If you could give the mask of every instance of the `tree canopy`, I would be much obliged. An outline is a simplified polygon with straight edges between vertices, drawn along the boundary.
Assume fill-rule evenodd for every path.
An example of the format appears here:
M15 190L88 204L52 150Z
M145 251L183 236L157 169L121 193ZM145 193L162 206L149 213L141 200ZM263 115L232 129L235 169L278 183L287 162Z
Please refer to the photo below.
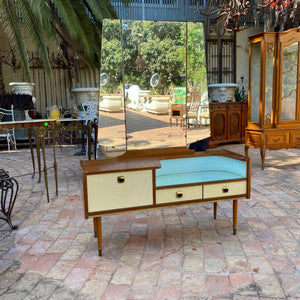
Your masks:
M83 57L91 67L98 67L100 59L100 48L102 25L103 18L117 18L116 14L109 0L72 0L68 1L64 0L0 0L1 24L9 40L11 48L23 70L25 79L30 81L29 62L27 48L25 42L24 33L29 35L38 52L47 72L51 74L51 67L48 55L48 44L49 40L53 42L67 61L70 50Z
M104 28L102 40L102 63L101 70L109 75L111 82L110 89L114 85L122 84L122 68L124 69L125 83L136 84L145 89L150 89L150 78L155 73L160 74L160 89L166 91L170 85L181 87L185 87L186 83L185 81L188 77L188 87L200 90L206 89L206 79L205 54L203 28L201 23L187 23L181 22L121 21L109 21L104 23ZM122 40L121 37L121 25L122 27ZM188 36L188 43L185 42ZM186 54L188 50L187 61Z

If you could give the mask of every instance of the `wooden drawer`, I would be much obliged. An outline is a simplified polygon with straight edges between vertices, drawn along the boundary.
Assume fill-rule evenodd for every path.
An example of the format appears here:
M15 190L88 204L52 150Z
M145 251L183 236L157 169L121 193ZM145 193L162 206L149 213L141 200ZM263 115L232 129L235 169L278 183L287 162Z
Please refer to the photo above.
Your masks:
M246 196L247 188L247 182L246 180L244 181L229 182L214 184L210 184L204 185L203 190L203 197L204 199L213 198L218 198L232 196L237 195L241 195L245 194Z
M276 133L277 132L273 133L267 133L267 144L272 145L279 144L283 144L288 143L289 139L289 133L287 132L282 132Z
M87 176L87 186L88 208L88 212L95 212L136 207L144 206L153 204L153 183L152 170L143 170L139 171L134 171L120 172L96 174Z
M195 185L197 186L178 187L174 188L170 188L160 189L156 190L156 203L159 204L177 202L192 200L198 199L202 199L202 185Z
M230 104L230 110L234 110L235 109L241 111L242 107L242 103L240 102L230 102L229 106Z
M292 131L290 134L290 142L294 144L300 144L300 131Z
M246 143L257 145L261 145L262 141L261 139L262 135L259 133L255 133L246 131Z
M214 103L210 103L209 109L212 111L219 110L227 110L227 104L224 102L212 102Z

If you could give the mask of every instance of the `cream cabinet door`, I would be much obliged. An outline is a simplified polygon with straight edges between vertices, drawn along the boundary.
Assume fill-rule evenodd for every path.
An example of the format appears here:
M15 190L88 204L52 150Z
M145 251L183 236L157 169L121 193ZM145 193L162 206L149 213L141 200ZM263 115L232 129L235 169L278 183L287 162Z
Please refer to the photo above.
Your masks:
M98 212L119 209L123 209L151 205L153 204L153 183L152 170L142 170L140 171L132 171L108 173L91 175L87 175L87 188L88 208L88 212Z

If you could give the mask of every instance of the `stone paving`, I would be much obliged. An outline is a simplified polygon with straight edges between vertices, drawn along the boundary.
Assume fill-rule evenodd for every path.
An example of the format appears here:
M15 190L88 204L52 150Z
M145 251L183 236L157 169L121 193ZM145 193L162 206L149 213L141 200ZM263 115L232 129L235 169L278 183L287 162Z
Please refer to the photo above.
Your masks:
M299 150L266 151L266 170L261 170L259 150L249 149L249 154L252 158L252 182L251 199L239 201L238 226L237 236L232 235L232 214L231 203L225 202L219 203L218 218L214 221L212 204L122 214L103 218L103 257L98 257L97 242L93 235L93 220L85 220L83 212L82 181L79 161L86 158L72 155L79 150L76 145L56 149L59 172L59 196L55 196L53 168L49 172L50 194L50 203L46 198L44 182L39 183L29 175L32 171L30 153L28 148L10 152L0 151L0 167L9 171L20 182L20 191L13 213L13 223L19 225L19 229L12 232L4 221L0 220L0 300L41 299L169 299L232 299L236 300L275 299L300 299L300 161ZM235 152L243 153L244 145L229 145L221 147ZM50 146L47 150L48 165L51 165L52 150Z

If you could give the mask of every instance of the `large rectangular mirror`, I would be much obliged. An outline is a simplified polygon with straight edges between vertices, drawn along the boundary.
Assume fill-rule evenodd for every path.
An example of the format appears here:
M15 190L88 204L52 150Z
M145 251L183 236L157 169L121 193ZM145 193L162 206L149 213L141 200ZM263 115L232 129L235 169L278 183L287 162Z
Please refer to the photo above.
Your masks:
M187 113L186 117L187 135L187 144L195 143L197 141L202 141L210 136L210 120L209 105L207 87L206 59L205 54L205 43L204 32L202 23L196 23L188 22L187 25L187 96Z
M103 26L101 52L100 84L99 121L99 134L98 143L105 149L115 149L125 151L126 147L125 109L124 97L123 70L123 58L121 26L121 20L111 20L105 19L103 22Z
M101 76L105 78L102 83L100 95L100 126L99 131L100 141L115 147L125 146L120 142L121 127L126 131L126 150L151 148L187 146L195 141L204 139L209 136L209 117L206 74L204 38L202 23L170 22L139 21L125 20L119 21L113 20L106 20L103 25L102 59ZM121 95L125 111L125 116L116 118L121 113L106 109L111 101ZM115 125L111 119L117 119L121 124Z

